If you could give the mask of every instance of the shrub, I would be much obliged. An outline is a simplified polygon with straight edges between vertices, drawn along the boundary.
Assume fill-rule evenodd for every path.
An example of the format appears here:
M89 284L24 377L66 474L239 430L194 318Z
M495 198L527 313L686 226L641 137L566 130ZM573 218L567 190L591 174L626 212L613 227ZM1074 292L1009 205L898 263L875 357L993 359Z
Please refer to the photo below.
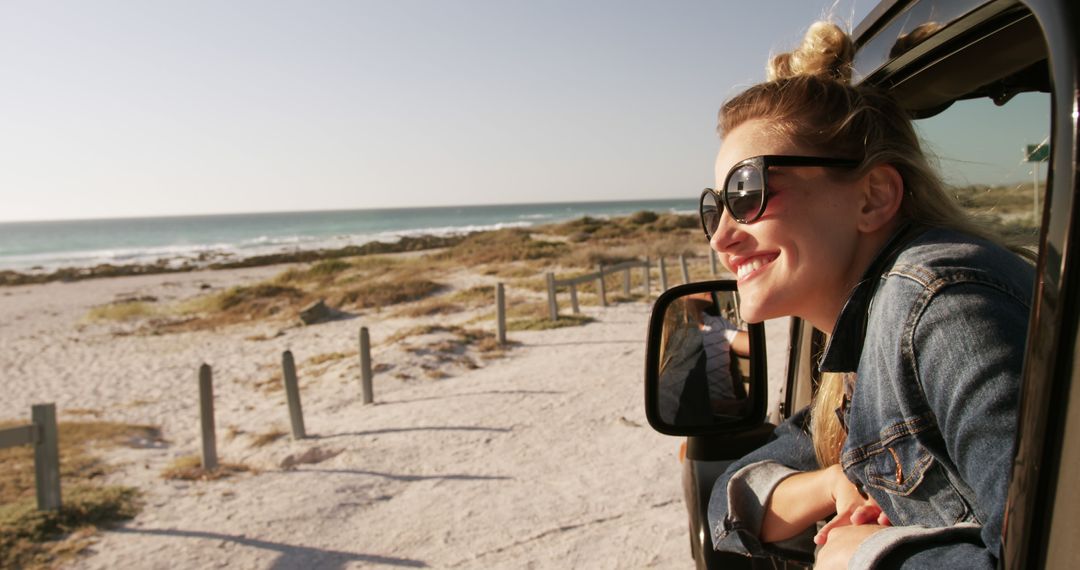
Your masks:
M639 225L648 224L654 222L658 219L658 215L655 212L644 210L633 213L629 216L628 220L630 223Z
M384 281L368 283L363 286L347 290L339 294L337 301L339 306L352 305L361 308L379 307L409 302L419 300L432 294L441 289L443 285L424 279L407 277Z
M528 232L517 229L472 233L459 243L436 255L436 259L449 260L462 264L473 265L487 263L502 263L520 260L553 258L563 254L569 250L565 243L535 240L531 238Z
M131 300L126 300L99 306L91 308L86 315L86 319L92 321L126 321L153 316L157 314L158 312L155 306L147 302Z

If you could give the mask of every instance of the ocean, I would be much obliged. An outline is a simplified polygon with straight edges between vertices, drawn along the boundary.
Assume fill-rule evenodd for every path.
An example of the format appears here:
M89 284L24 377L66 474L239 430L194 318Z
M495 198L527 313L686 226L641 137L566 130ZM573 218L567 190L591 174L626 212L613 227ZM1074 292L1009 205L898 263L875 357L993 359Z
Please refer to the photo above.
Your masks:
M474 231L533 226L589 216L602 218L626 215L639 211L696 213L695 199L527 204L241 214L0 223L0 269L26 270L52 270L62 267L89 267L105 263L119 265L161 262L175 264L228 255L232 259L286 251L334 248L376 241L391 242L406 236L459 234Z

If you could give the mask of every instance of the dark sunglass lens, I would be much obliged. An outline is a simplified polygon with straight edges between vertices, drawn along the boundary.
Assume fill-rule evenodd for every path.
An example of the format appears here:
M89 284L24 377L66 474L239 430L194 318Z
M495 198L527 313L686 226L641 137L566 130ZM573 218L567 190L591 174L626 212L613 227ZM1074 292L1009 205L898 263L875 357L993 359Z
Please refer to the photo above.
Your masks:
M725 190L725 201L733 216L736 220L745 221L755 217L761 207L764 195L764 186L760 172L755 166L745 165L732 172L728 179L727 186Z
M708 236L711 238L714 234L719 224L721 211L718 205L715 194L711 191L702 195L700 206L700 213L703 225Z

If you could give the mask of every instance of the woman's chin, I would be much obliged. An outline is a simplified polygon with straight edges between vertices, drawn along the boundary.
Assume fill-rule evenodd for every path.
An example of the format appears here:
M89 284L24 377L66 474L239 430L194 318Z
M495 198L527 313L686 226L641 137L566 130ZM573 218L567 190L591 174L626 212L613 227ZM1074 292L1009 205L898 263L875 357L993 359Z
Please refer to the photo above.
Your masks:
M774 317L764 308L750 303L746 303L745 300L739 305L740 317L741 319L749 323L758 323Z

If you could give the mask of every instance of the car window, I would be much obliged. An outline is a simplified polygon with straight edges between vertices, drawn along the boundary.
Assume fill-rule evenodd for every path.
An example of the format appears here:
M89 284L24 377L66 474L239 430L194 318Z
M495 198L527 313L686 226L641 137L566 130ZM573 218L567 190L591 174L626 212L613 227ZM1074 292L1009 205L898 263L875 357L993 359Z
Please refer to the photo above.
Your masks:
M944 111L932 117L916 121L916 127L927 146L928 154L937 158L943 178L962 204L1004 227L1009 234L1026 236L1034 246L1041 215L1037 214L1044 202L1047 172L1046 151L1049 141L1051 118L1049 93L1020 93L1001 106L988 99L959 100Z

